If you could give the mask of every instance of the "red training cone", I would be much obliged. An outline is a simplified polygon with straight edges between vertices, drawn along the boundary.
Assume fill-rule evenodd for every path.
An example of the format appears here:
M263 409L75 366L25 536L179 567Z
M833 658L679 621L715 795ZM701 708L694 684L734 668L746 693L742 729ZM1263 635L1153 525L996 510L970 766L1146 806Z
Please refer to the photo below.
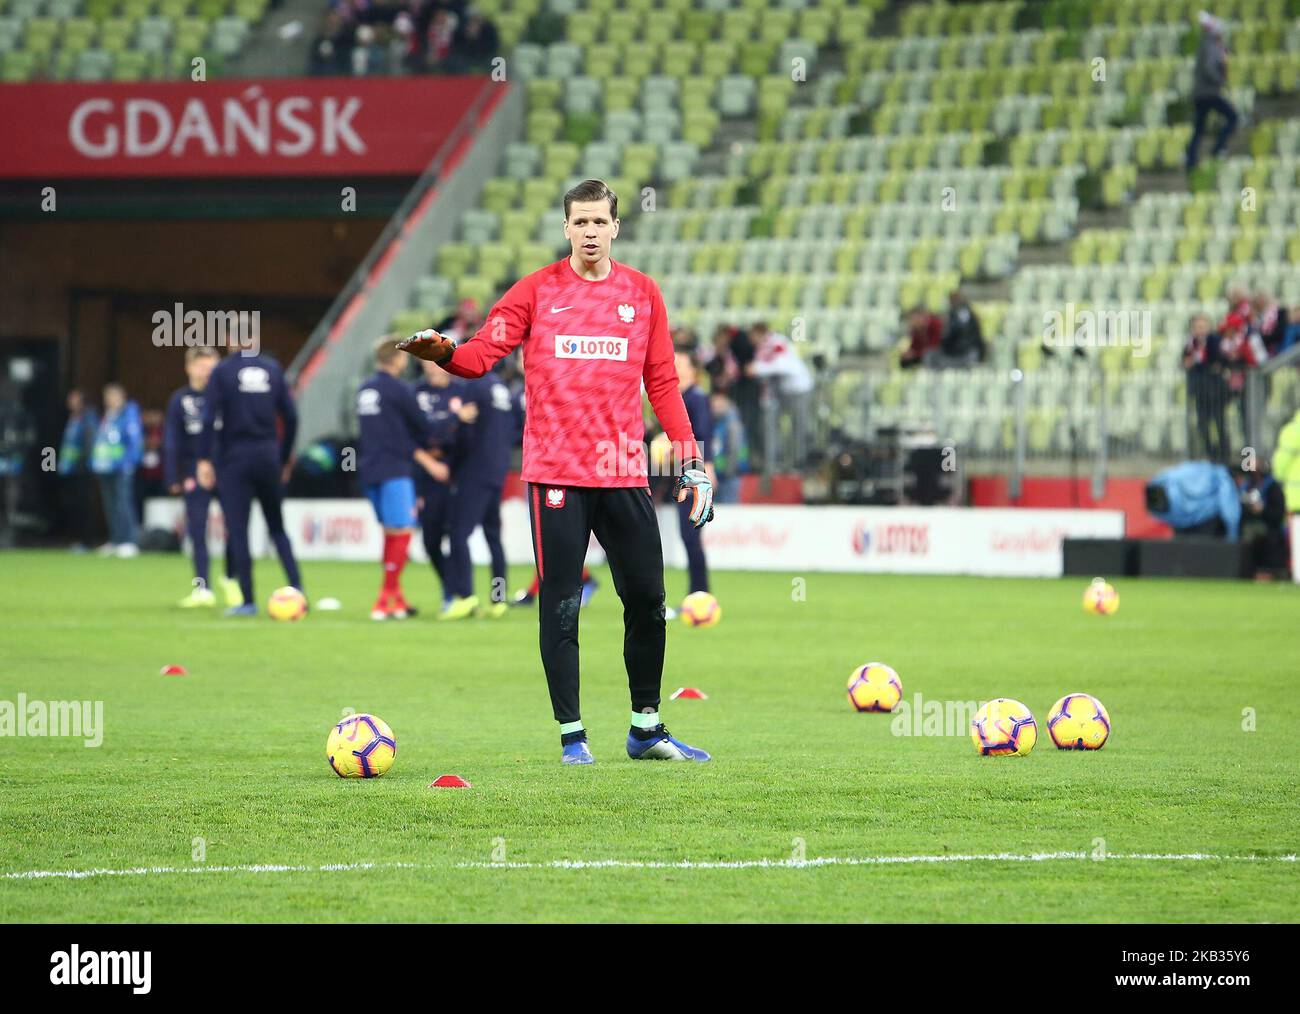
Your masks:
M183 666L175 665L166 665L161 670L161 675L179 676L188 675L188 671Z
M439 777L428 787L433 788L445 787L449 788L467 788L471 787L470 783L459 776L454 774L447 774Z
M670 696L670 700L675 700L680 698L691 699L699 699L704 700L708 699L708 695L698 688L684 688L676 689Z

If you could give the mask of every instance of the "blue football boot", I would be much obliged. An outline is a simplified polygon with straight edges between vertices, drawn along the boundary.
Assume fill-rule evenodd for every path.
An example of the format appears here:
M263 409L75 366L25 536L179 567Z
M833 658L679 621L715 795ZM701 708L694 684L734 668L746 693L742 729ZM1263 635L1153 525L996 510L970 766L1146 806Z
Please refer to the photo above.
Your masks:
M653 731L654 735L646 739L639 739L630 730L627 741L627 751L630 758L704 762L711 759L710 754L701 749L692 747L672 737L661 722Z
M226 609L224 613L225 617L252 617L258 615L258 609L256 605L252 603L244 603L237 606L232 606Z
M562 764L569 765L588 765L594 763L594 758L585 739L562 746Z

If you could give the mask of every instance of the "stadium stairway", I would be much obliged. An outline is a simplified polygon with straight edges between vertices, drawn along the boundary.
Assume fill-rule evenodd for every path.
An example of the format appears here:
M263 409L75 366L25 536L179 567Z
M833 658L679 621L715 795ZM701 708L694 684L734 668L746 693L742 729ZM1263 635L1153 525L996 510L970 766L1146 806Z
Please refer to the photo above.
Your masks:
M297 69L308 66L313 41L321 16L320 0L281 0L280 4L271 10L263 21L254 28L243 50L231 61L229 75L248 78L271 77L302 73ZM292 27L296 21L298 26L296 30Z

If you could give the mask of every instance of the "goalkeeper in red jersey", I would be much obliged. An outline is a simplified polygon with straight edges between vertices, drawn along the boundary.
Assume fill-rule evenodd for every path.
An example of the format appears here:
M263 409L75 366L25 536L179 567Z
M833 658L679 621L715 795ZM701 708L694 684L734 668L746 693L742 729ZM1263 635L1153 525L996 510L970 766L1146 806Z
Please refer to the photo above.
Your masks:
M560 724L563 763L593 763L580 713L578 627L584 557L593 532L605 550L624 610L624 654L633 711L626 749L631 758L707 761L710 754L671 737L658 716L665 645L663 559L657 518L648 488L641 396L642 385L684 468L676 486L678 500L691 499L690 521L698 528L713 518L713 492L679 389L666 311L658 285L651 278L610 258L611 245L619 230L616 195L602 181L587 180L564 194L565 232L573 253L519 280L496 304L475 336L460 346L429 329L411 337L400 347L461 377L477 377L522 343L526 405L522 476L526 484L539 589L540 646L555 718Z

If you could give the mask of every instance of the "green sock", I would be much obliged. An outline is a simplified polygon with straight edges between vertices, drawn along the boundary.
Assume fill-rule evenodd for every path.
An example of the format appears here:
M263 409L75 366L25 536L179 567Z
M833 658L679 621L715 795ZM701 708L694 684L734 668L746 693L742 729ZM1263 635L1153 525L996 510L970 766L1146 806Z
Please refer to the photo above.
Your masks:
M632 712L631 727L647 730L653 729L661 723L658 711L648 713Z
M574 721L576 722L562 723L560 727L561 736L577 732L584 731L584 727L582 721Z

